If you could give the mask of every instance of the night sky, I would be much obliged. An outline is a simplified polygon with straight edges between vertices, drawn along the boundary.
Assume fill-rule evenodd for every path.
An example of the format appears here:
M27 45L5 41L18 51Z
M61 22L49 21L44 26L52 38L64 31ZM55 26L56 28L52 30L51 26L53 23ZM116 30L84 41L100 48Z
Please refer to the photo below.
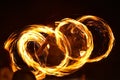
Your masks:
M119 80L120 78L119 76L120 72L120 53L119 55L120 49L120 40L119 21L120 16L119 13L120 13L119 4L116 3L118 2L114 2L115 0L91 0L62 0L58 1L52 0L45 0L23 1L25 2L19 1L21 2L17 1L14 2L10 0L8 1L0 2L0 56L4 56L3 53L4 53L3 46L5 41L9 36L11 33L19 31L23 29L28 25L34 24L38 24L49 25L54 24L55 21L58 21L62 19L67 17L75 19L84 15L94 15L102 18L107 21L107 22L110 26L114 34L115 38L115 44L112 50L110 55L105 59L96 63L88 63L83 66L80 70L68 76L66 76L62 78L56 78L59 80L69 80L75 78L80 77L84 74L86 75L86 79L89 80ZM5 62L6 64L8 63L5 57L0 57L0 60ZM53 80L54 80L55 77L48 76L45 80L49 80L49 78L53 78Z

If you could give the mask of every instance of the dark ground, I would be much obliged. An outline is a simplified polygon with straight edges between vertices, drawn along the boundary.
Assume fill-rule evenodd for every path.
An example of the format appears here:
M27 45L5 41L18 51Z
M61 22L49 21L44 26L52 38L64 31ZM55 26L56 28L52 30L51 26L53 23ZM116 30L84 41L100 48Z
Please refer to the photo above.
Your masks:
M69 79L78 80L74 78L80 78L84 73L85 75L87 80L119 80L120 78L120 58L119 60L120 54L119 55L120 49L120 41L119 21L119 17L120 17L119 13L120 9L119 8L119 4L116 3L118 2L114 2L115 0L112 1L108 0L102 0L104 1L98 0L77 0L79 1L73 0L67 0L55 1L51 0L47 1L43 0L25 1L24 2L20 1L21 2L17 1L14 2L10 0L11 1L8 1L0 2L0 52L0 60L2 66L2 62L8 64L8 62L4 56L3 54L4 54L3 48L2 48L5 41L11 33L17 30L21 30L21 29L25 28L25 26L32 24L42 24L47 25L53 23L57 20L60 20L66 17L74 18L75 19L84 15L95 15L100 17L106 20L111 27L115 36L115 44L111 53L107 58L99 62L95 63L90 63L85 65L78 71L68 76L61 78L57 78L48 76L45 80L49 80L50 77L51 79L52 80L71 80ZM9 65L4 65L7 66Z

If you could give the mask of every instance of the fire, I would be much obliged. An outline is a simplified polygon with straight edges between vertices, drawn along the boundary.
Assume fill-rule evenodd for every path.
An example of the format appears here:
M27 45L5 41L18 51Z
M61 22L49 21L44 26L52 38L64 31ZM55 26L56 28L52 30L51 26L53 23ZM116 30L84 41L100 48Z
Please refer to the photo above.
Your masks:
M55 22L56 28L52 28L48 26L42 25L31 25L18 34L16 33L12 34L7 40L4 47L7 51L9 51L12 61L12 63L11 65L14 72L17 70L22 69L22 67L16 63L16 56L14 55L18 54L18 55L32 72L33 72L37 79L37 80L41 80L45 78L46 75L52 75L60 77L66 75L68 75L81 68L85 63L92 62L96 62L102 60L102 59L107 57L112 49L114 41L114 36L112 31L110 27L104 20L100 18L95 16L88 15L77 19L78 20L76 20L69 18L65 18L60 21L57 21ZM91 59L90 57L93 52L92 52L94 49L94 40L93 34L89 27L95 26L95 28L99 30L103 35L103 37L104 37L108 36L108 40L107 47L108 47L101 56L96 57ZM54 57L49 57L49 55L58 55L58 54L63 56L54 64L58 64L56 65L50 65L49 59L51 59ZM99 24L102 26L97 26Z

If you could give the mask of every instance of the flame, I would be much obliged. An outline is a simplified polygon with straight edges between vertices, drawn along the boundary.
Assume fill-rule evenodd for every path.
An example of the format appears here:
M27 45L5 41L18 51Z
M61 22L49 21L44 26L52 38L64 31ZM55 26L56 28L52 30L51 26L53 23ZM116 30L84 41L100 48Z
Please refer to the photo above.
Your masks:
M78 19L78 21L82 22L82 23L86 20L92 19L90 20L96 21L102 24L103 25L99 27L104 29L104 32L107 32L109 34L107 36L109 37L108 48L104 54L99 56L92 59L88 59L87 63L88 62L96 62L102 60L102 59L107 57L110 53L114 44L114 36L112 31L109 25L101 18L95 16L89 15L88 16L84 16ZM98 27L97 25L96 27ZM88 22L89 22L89 21L88 20ZM89 23L88 24L89 26Z
M114 41L114 36L112 30L111 30L109 25L100 18L95 16L88 15L77 19L78 20L76 20L69 18L65 18L60 21L56 21L55 24L56 24L56 28L52 28L48 26L42 25L31 25L20 33L19 34L15 33L10 36L5 43L5 44L4 48L9 52L12 59L12 63L11 65L14 72L17 70L22 69L16 62L15 60L16 60L14 55L17 54L22 58L23 62L25 62L30 70L33 72L37 79L37 80L41 80L45 78L46 75L52 75L60 77L66 75L68 75L72 73L82 67L85 63L90 62L95 62L99 61L104 58L107 57L112 49ZM99 28L101 29L102 28L107 31L108 37L109 37L108 48L103 55L90 59L90 54L91 56L93 49L94 51L94 44L93 37L91 32L88 28L88 26L90 20L99 22L103 25ZM59 53L63 55L64 56L62 60L60 61L58 65L51 66L47 66L48 63L47 62L48 57L50 54L50 49L53 47L51 46L56 46L55 48L59 50ZM30 42L31 42L35 45L31 48L33 48L33 51L29 51L29 49L28 47ZM52 54L58 54L58 52L55 53L53 50ZM84 22L86 22L87 20L87 26ZM36 45L37 47L37 48L35 47Z

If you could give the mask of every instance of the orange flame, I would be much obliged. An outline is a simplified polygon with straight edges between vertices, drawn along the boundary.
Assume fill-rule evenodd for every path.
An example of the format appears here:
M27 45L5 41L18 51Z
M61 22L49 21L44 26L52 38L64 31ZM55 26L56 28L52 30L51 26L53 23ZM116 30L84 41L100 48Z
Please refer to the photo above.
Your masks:
M62 76L67 75L77 70L82 67L85 63L90 62L95 62L99 61L104 58L107 57L112 49L114 40L114 36L111 29L109 28L111 27L100 18L95 16L88 15L82 17L77 20L71 19L72 18L67 18L63 19L60 21L55 22L56 26L56 28L55 29L48 27L50 26L38 25L30 25L30 27L21 32L20 35L14 34L13 34L9 37L5 43L5 44L4 48L9 51L10 55L12 59L12 64L11 64L13 71L15 71L22 68L16 64L14 57L15 58L14 54L18 54L27 65L29 68L33 68L31 70L35 75L37 79L38 80L44 79L46 75ZM101 28L99 29L104 28L104 29L107 33L109 38L108 47L108 48L103 55L97 57L92 59L89 59L94 47L93 44L93 37L91 31L89 30L87 25L88 25L90 20L95 21L96 21L102 24ZM49 65L47 62L48 57L51 53L51 52L50 53L51 48L53 49L52 51L53 51L52 53L53 54L58 54L59 53L64 56L58 65L50 66L46 66ZM29 49L28 47L30 42L34 42L34 46L32 47L34 51L33 52L29 51ZM14 48L16 48L17 52L18 53L15 53ZM54 50L55 50L58 49L58 51L57 53L55 52L53 50ZM54 46L56 46L55 49L53 48L51 47ZM86 22L86 20L88 24L83 23ZM37 46L38 49L37 50L35 46Z

